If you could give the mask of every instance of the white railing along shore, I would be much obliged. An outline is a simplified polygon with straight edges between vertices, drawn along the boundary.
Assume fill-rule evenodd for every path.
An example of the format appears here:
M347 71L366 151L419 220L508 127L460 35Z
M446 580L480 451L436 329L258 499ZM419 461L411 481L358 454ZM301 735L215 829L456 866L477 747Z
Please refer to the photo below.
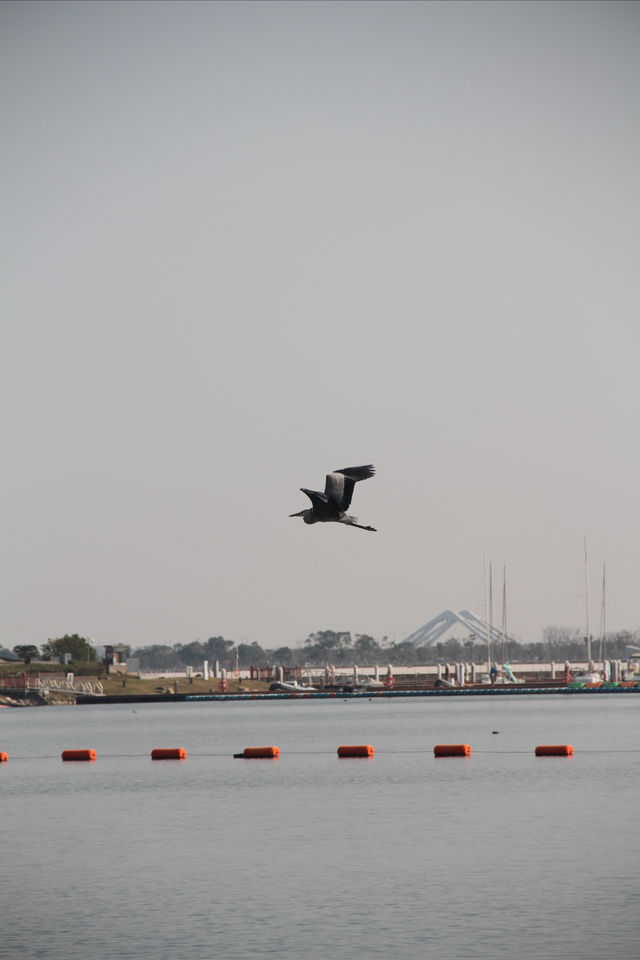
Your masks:
M419 676L436 677L442 674L448 666L452 673L458 664L454 660L448 663L415 665L380 664L349 666L336 666L332 669L336 675L342 677L361 676L382 677L390 672L395 676ZM510 666L513 673L560 678L563 674L568 661L551 661L517 662L511 661ZM195 666L181 670L151 671L147 670L135 671L134 675L146 680L167 680L181 679L204 674L202 666ZM572 661L568 664L571 673L607 670L608 661ZM310 680L318 680L326 676L326 666L311 667L303 666L295 671ZM225 669L226 678L245 680L251 679L251 669ZM463 664L469 670L473 666L477 672L489 672L490 662L472 663ZM219 676L221 672L208 665L208 675L213 678ZM293 668L284 668L287 673Z
M28 685L29 689L34 689L41 693L64 692L78 693L89 695L100 696L104 694L103 684L97 680L64 679L56 678L39 677L29 681Z

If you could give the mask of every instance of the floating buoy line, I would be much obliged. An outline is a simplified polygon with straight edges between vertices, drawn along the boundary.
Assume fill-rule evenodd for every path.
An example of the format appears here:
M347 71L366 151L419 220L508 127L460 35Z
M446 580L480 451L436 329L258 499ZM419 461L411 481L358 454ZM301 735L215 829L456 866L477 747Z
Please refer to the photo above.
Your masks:
M435 744L432 755L436 758L470 758L473 750L469 744L458 744ZM242 752L231 754L234 759L280 759L280 747L272 746L245 747ZM372 759L376 753L372 744L348 744L337 747L337 758L359 758ZM534 757L574 757L574 747L569 744L547 744L536 746L533 751ZM98 758L97 750L85 748L62 750L61 759L65 762L84 762L95 763ZM150 755L152 760L173 760L184 761L188 758L186 749L181 747L153 748ZM581 750L580 754L640 754L639 748ZM378 752L387 755L426 755L427 749L417 748L413 749L383 749ZM285 753L289 756L321 756L332 755L334 751L324 750L292 750ZM476 753L488 755L532 755L530 750L481 750ZM150 754L101 754L100 759L106 760L139 758ZM229 753L214 752L210 753L192 753L193 758L229 758ZM53 759L53 755L40 755L32 757L17 756L16 760L34 760ZM5 751L0 751L0 765L9 763L9 754Z

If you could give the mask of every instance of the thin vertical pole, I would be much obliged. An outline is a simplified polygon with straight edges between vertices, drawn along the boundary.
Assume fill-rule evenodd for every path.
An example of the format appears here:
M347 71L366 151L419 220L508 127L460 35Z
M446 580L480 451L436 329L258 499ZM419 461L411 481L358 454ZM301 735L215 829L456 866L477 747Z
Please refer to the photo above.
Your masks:
M487 665L487 671L489 671L491 666L491 648L490 625L489 598L489 592L487 568L487 558L485 553L484 558L484 577L485 599L485 613L487 629L487 656L488 660Z
M490 668L491 666L492 657L493 623L493 619L492 608L493 604L492 595L492 563L490 560L489 565L489 608L488 631L489 641L488 648L489 652Z
M503 589L502 612L502 662L504 665L505 659L505 643L507 628L506 598L506 565L503 568Z
M600 661L603 661L605 653L606 619L606 601L605 597L606 585L606 563L603 563L602 590L601 615L600 632L599 657Z
M591 644L590 625L589 602L588 562L587 561L587 538L585 535L584 540L584 552L585 574L586 607L586 629L587 633L586 637L587 649L587 660L589 664L591 660Z

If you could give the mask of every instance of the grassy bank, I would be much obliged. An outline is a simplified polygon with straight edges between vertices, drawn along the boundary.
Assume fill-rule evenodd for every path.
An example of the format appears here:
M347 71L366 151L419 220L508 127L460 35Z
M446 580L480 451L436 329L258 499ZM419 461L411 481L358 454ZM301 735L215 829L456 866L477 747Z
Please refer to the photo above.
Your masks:
M8 677L38 674L45 683L49 674L63 676L68 672L72 672L76 682L86 681L91 682L99 681L102 685L104 694L112 697L133 695L140 696L157 696L164 693L197 694L220 694L219 680L215 678L205 680L201 677L193 677L191 683L187 677L162 677L150 679L139 679L133 675L106 674L105 671L83 664L64 667L59 664L36 664L20 664L19 669L12 664L10 669L0 670L0 686L4 675ZM229 677L226 693L259 693L268 691L269 686L268 682L237 679ZM3 691L11 696L12 690L8 689ZM52 696L58 697L58 692L52 692ZM60 692L60 697L66 699L65 695Z

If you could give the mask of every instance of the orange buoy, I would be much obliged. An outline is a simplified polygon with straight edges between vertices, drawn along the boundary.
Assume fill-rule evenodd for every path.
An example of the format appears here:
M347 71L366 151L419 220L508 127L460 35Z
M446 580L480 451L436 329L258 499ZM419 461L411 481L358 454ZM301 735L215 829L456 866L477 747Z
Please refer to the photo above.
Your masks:
M245 758L279 758L280 754L280 749L276 746L268 746L266 747L246 747L243 752L242 757Z
M62 761L95 761L97 757L96 751L92 749L71 749L62 751Z
M374 757L374 749L372 745L343 745L338 747L337 753L339 757Z
M187 754L185 748L154 748L151 753L152 760L186 759Z
M471 756L471 747L467 744L439 744L434 747L434 753L435 757L446 757Z
M572 746L568 744L562 745L539 745L535 747L535 756L571 756L574 754L574 750Z
M8 761L9 757L8 753L4 752L0 752L0 763Z

